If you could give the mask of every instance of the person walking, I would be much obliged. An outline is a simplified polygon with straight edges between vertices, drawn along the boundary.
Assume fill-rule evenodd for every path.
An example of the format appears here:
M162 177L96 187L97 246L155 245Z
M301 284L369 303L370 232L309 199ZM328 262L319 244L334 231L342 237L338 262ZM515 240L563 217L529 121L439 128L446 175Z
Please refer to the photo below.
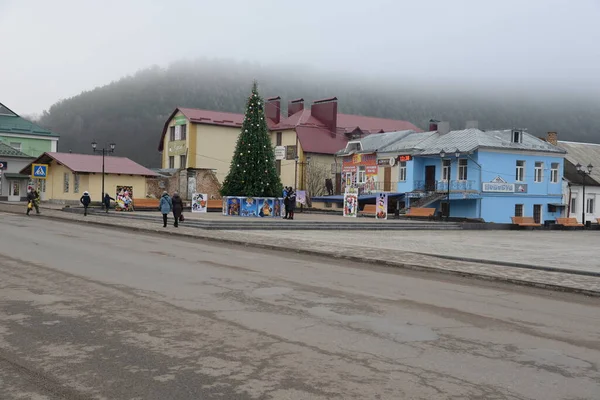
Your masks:
M168 215L173 209L173 205L172 200L166 191L165 191L160 199L159 208L163 216L163 227L167 228L167 223Z
M179 222L182 218L183 208L184 208L183 201L177 192L176 191L173 195L172 200L172 208L174 219L174 227L178 227Z
M88 208L91 202L91 198L88 191L85 191L83 195L80 199L80 201L84 208L84 216L88 216L87 215Z
M110 204L111 200L114 201L116 200L110 196L108 193L105 193L103 200L104 205L106 213L108 213L110 208Z
M290 188L288 192L288 195L289 215L287 219L292 220L294 219L294 213L296 205L296 195L295 191ZM287 206L286 208L286 213L288 213Z
M36 214L40 214L39 207L39 195L37 191L32 187L28 188L27 198L28 202L27 209L27 215L29 215L31 210L35 207L36 213Z

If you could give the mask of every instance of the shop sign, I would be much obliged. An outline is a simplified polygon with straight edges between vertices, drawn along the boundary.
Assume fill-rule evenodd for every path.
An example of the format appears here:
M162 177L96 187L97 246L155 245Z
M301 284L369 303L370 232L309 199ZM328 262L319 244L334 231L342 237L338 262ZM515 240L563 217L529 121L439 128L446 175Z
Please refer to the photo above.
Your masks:
M398 161L401 162L405 162L413 160L411 155L401 155L398 157Z
M0 171L2 170L6 170L7 168L7 162L5 161L0 161Z
M168 155L171 156L182 155L186 153L187 149L185 140L180 140L182 141L177 141L169 142L168 147Z
M367 166L366 165L365 170L366 175L377 175L378 171L378 167L376 166Z
M186 125L187 123L187 118L184 116L182 115L174 117L174 121L175 125Z
M341 172L348 173L356 172L357 168L357 166L351 165L344 165Z
M284 146L276 146L274 150L276 160L284 160L286 157L286 147Z
M484 182L482 185L482 192L506 193L515 193L515 184L509 183L499 176L489 182Z
M527 193L528 191L528 186L527 184L523 184L519 183L515 185L515 193Z
M393 167L396 163L396 158L392 157L388 157L390 158L386 158L378 159L377 161L377 165L383 167Z

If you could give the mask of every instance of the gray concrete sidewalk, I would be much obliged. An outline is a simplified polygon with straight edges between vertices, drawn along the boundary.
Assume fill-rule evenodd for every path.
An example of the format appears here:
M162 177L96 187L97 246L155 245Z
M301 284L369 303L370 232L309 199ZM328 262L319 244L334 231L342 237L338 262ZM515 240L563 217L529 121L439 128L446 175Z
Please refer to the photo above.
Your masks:
M187 228L183 225L178 229L171 227L165 228L159 223L92 215L85 217L81 215L46 209L42 216L67 220L98 224L111 227L165 234L177 234L193 238L214 240L254 247L306 253L385 265L457 274L565 290L600 295L600 277L575 275L569 273L544 271L439 258L435 256L414 253L422 247L403 245L399 243L417 243L421 241L429 242L433 248L443 249L475 247L471 253L483 257L495 256L491 249L511 251L515 249L531 249L545 239L556 238L543 246L550 250L546 260L559 259L568 260L571 254L599 239L600 235L595 232L453 232L443 236L438 232L422 232L417 235L413 231L401 237L387 232L380 235L371 233L323 232L304 231L296 233L272 231L251 232L247 231L205 231L195 228ZM24 213L22 207L0 204L0 211L12 213ZM507 233L502 242L498 242L499 233ZM589 265L598 265L591 257L587 260ZM582 246L576 244L589 235ZM565 261L562 265L573 265ZM567 247L571 250L565 254Z

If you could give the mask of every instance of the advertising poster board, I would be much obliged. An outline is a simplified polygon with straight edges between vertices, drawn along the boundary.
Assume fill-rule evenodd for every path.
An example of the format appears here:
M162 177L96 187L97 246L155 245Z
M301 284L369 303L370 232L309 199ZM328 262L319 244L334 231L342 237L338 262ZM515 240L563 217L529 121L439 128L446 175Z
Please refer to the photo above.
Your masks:
M298 190L297 192L296 190L296 201L297 205L301 205L306 206L306 191L302 190Z
M192 204L191 211L193 212L202 213L206 213L207 211L207 194L196 193L192 193Z
M344 194L343 211L343 217L357 217L358 211L358 188L347 188Z
M378 193L376 199L376 219L387 220L388 214L388 194L386 193Z
M233 216L239 216L240 214L240 201L241 200L236 197L227 197L227 203L228 215Z
M258 216L258 214L257 199L252 197L245 197L247 198L242 198L240 215L244 217L254 217Z
M133 195L134 195L132 186L117 186L116 191L115 204L116 202L115 209L117 211L134 211L133 199Z

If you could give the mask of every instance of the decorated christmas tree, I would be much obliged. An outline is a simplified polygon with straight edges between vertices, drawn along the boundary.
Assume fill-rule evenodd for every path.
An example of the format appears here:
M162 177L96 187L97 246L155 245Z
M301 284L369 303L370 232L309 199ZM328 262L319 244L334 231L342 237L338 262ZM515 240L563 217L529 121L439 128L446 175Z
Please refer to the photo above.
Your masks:
M270 197L280 197L282 192L282 185L276 170L274 151L269 134L264 111L264 102L258 93L256 81L254 82L251 94L247 102L245 116L232 160L229 172L222 185L221 194L225 196Z

